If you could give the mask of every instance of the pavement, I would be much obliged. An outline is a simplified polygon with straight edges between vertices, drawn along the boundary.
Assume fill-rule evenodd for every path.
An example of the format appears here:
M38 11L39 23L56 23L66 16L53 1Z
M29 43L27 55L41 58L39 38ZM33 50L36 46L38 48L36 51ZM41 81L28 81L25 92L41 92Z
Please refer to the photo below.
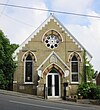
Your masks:
M90 100L86 99L77 100L77 102L70 101L59 99L54 99L56 100L52 99L50 100L46 99L42 98L44 97L32 95L23 93L16 92L12 91L2 90L0 88L0 94L8 95L13 96L21 97L33 99L38 100L44 100L49 102L50 101L51 102L60 103L73 105L80 106L88 106L86 107L91 106L100 107L100 105L95 105L90 103Z

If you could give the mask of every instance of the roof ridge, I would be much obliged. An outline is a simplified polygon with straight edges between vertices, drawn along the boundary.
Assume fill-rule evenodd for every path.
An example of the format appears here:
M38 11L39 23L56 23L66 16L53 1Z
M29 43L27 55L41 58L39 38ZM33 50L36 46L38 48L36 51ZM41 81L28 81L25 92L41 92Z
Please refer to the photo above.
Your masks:
M62 24L53 14L54 19L58 22L65 31L66 33L67 31L67 34L71 35L68 37L72 37L72 39L73 39L79 44L82 49L86 51L88 55L92 58L92 56L84 47L78 40L74 37L64 25L62 25Z
M46 23L45 22L52 18L53 18L53 14L49 14L51 15L39 26L37 26L39 27L35 29L25 41L23 42L22 43L15 51L14 53L17 54L22 48L23 47L24 47L27 41L27 44L32 37L31 36L35 37L33 35L37 34L37 33L40 29L41 28L43 27L43 23L45 26Z
M60 27L61 27L63 31L69 35L69 37L73 39L73 42L74 40L77 45L78 43L78 45L81 49L85 50L89 58L92 58L92 55L82 46L84 45L81 45L79 41L66 29L64 25L62 25L62 24L54 15L54 13L50 13L49 17L34 31L32 33L20 46L16 49L13 55L16 56L16 55L25 45L26 44L31 40L32 37L33 39L35 34L36 36L37 32L38 32L52 19L53 19L57 22L55 23L58 23Z

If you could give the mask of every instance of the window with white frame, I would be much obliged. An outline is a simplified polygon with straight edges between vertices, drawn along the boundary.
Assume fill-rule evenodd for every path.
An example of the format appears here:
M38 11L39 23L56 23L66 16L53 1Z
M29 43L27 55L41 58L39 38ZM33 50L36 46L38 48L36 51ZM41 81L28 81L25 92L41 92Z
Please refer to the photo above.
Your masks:
M32 76L33 64L32 57L29 53L27 57L26 56L25 65L25 82L32 82Z
M71 81L74 82L78 82L78 61L75 55L74 55L71 60L71 70L72 74L71 75Z

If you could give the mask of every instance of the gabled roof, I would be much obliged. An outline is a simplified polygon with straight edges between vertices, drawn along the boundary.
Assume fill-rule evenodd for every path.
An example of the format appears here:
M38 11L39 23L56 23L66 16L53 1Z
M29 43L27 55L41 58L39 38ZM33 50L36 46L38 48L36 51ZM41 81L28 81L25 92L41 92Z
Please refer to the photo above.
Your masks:
M25 45L26 44L30 41L31 41L32 37L33 39L34 37L42 28L43 27L52 19L55 21L53 22L56 22L62 29L66 34L67 32L67 34L73 41L73 43L74 41L76 45L79 45L77 46L81 48L81 49L86 51L87 55L87 56L90 60L92 57L92 55L85 49L73 35L68 31L56 17L52 14L50 14L50 15L38 28L25 40L15 51L13 55L15 56L18 54L16 53L20 53L19 52Z
M58 60L69 70L70 70L70 69L60 57L59 57L53 50L50 54L42 63L37 69L37 71L41 68L52 55L55 55Z

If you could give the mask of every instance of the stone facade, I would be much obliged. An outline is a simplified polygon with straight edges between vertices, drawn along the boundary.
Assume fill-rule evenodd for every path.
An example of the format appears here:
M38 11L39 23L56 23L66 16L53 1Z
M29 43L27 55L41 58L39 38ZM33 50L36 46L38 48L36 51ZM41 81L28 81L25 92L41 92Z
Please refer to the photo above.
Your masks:
M83 64L84 62L83 57L84 49L82 45L74 38L58 20L52 15L50 15L46 21L26 40L15 52L14 54L18 63L14 76L13 86L13 90L16 91L32 94L36 95L43 96L44 94L45 93L47 97L50 96L54 97L56 96L63 97L64 95L64 83L68 83L67 84L66 90L67 96L74 95L76 94L78 84L81 82L81 78L79 74L82 74ZM25 62L29 53L32 58L32 81L26 82L25 83L25 78L26 64ZM71 62L74 55L77 59L78 68L76 76L73 74L73 80L75 76L77 80L77 75L78 77L78 81L75 81L73 82L72 79L72 69ZM47 40L45 40L47 35L50 36L51 36L50 41L48 37ZM58 38L54 37L52 38L52 34L56 36L60 36ZM51 90L51 95L47 95L49 94L49 90ZM88 56L91 57L91 56L87 51ZM51 85L52 85L52 87L48 87ZM56 40L59 39L59 42ZM51 79L49 78L50 76L51 78ZM52 83L52 84L50 83L51 81ZM44 88L45 85L45 90Z

